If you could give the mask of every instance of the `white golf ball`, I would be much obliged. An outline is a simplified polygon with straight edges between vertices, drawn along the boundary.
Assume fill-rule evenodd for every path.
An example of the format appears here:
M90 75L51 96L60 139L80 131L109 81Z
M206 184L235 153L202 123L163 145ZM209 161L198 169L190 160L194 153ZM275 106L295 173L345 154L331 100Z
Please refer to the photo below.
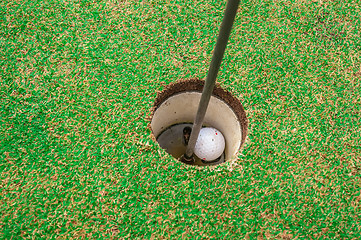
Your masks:
M201 159L207 161L212 161L218 158L224 152L225 146L225 140L221 132L218 130L214 128L210 127L205 127L200 130L199 136L196 143L194 151L195 155L199 157Z

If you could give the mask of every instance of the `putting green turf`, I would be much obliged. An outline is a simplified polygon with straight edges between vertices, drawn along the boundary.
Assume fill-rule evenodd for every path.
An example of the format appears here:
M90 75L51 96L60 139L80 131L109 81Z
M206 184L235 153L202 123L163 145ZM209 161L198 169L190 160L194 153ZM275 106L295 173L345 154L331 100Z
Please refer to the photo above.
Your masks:
M147 117L157 92L163 89L163 85L180 79L205 78L226 1L56 1L20 1L4 0L0 5L0 238L98 238L105 237L166 239L191 238L197 239L340 238L360 238L361 226L361 68L361 7L357 1L245 1L241 4L218 78L221 85L241 99L249 119L250 129L247 142L237 161L212 168L197 168L186 166L170 157L151 140Z

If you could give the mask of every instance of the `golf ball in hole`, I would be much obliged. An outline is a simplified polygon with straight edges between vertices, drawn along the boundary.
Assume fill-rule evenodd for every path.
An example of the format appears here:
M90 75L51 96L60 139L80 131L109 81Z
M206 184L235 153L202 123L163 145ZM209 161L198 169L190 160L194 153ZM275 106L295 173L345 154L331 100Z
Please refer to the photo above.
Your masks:
M208 161L212 161L216 159L221 156L221 155L224 151L225 147L225 141L223 136L221 132L218 130L214 128L210 127L206 127L201 129L195 146L194 152L196 156L203 160Z

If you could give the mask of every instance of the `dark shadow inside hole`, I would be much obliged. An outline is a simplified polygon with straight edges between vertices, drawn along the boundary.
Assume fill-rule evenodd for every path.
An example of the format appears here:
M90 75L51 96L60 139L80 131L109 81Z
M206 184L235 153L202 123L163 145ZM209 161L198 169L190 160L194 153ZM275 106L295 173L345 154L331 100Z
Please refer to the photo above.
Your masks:
M182 158L186 151L187 146L192 129L192 123L182 123L180 124L176 124L171 126L167 128L157 137L157 141L160 146L167 151L170 155L186 164L192 165L207 166L217 165L225 162L225 155L224 153L218 158L212 161L206 161L199 159L195 154L193 158L195 161L182 161Z

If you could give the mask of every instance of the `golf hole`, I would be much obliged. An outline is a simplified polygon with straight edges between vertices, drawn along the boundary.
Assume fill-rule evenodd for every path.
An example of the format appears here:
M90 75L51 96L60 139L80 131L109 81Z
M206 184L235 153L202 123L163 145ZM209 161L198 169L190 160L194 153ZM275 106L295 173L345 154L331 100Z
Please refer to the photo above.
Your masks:
M184 155L187 146L186 137L190 132L196 114L202 91L205 82L197 79L179 81L166 86L164 90L158 93L151 112L151 121L150 125L153 137L164 150L178 160ZM223 135L225 139L225 149L222 155L213 161L204 161L195 156L193 162L181 161L187 164L202 166L208 166L217 165L237 158L239 152L246 139L248 128L248 121L243 107L240 101L227 91L218 86L215 86L206 113L203 124L204 127L212 127L218 129Z

